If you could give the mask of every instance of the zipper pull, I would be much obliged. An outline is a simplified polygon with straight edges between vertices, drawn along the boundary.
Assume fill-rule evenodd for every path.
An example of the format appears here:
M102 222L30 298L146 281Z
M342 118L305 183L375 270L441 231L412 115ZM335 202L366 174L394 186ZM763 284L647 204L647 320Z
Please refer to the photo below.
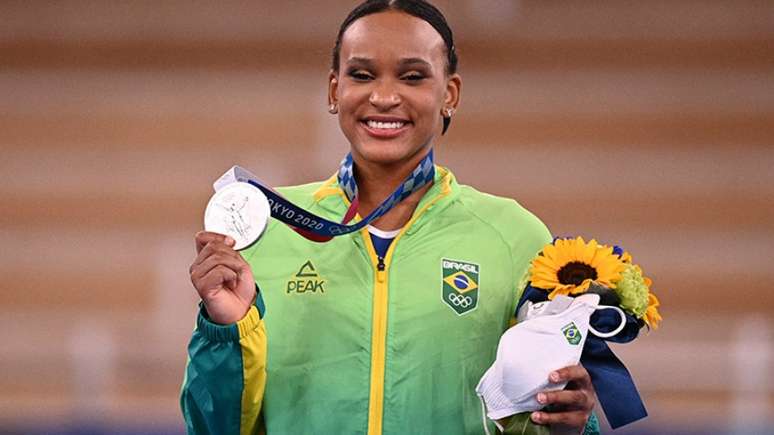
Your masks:
M378 256L377 271L377 280L380 282L384 282L386 278L386 271L385 273L386 266L384 262L384 258L380 256Z

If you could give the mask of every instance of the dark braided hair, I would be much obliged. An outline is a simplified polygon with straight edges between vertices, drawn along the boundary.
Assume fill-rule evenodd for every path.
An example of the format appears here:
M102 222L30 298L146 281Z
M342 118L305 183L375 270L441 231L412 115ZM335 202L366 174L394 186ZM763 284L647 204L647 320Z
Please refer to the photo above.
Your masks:
M445 43L447 56L446 69L447 75L456 73L457 69L458 59L453 39L453 34L443 14L435 6L424 0L366 0L351 11L341 25L338 33L333 51L332 62L332 70L339 73L340 53L341 43L343 35L353 22L365 16L385 11L392 10L400 11L424 20L434 28L440 35ZM443 117L443 134L447 131L451 121L450 117Z

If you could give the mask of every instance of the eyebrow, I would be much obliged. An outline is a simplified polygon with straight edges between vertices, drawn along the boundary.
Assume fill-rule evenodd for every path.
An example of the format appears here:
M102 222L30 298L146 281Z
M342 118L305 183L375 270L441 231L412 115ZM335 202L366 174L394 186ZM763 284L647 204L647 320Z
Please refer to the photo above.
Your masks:
M399 65L403 66L408 65L420 64L429 68L432 68L432 64L421 58L412 57L414 58L404 58L399 61ZM351 64L353 63L358 64L363 64L367 66L372 66L374 62L371 58L361 57L352 57L347 60L347 63Z
M346 64L351 65L361 65L366 67L367 68L372 68L373 66L373 62L370 58L360 57L353 57L346 60Z
M405 58L400 60L399 64L402 65L407 65L420 64L428 67L431 68L432 66L431 64L423 59L419 58Z

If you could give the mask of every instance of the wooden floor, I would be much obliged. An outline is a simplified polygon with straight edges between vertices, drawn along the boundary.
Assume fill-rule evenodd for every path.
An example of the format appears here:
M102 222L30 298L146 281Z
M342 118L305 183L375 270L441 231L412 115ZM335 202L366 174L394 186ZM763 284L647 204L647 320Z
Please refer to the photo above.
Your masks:
M330 49L338 25L352 3L303 0L291 8L267 1L214 3L32 2L0 2L0 277L0 329L6 332L0 350L0 425L46 421L57 422L85 415L128 424L138 415L160 424L178 424L176 399L197 304L186 273L212 181L234 163L249 167L274 186L327 178L348 148L334 118L326 113L325 88ZM774 424L774 348L774 267L774 52L774 5L769 1L469 1L442 2L457 36L464 82L463 103L447 137L436 146L439 163L451 167L461 182L516 199L540 216L557 235L582 235L625 245L653 278L666 318L662 328L619 352L631 367L652 412L651 425L735 424L740 421Z

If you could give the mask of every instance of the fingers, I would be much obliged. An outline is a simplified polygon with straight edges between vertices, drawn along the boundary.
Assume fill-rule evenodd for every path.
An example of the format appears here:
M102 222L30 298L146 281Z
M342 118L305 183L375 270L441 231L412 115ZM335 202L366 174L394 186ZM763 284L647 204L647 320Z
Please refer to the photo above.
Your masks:
M248 266L246 262L238 254L234 255L228 252L219 251L215 251L199 262L191 266L191 277L193 281L203 277L216 267L223 266L228 268L238 275L245 271Z
M239 257L239 255L236 251L232 249L233 241L230 237L224 236L214 233L205 233L211 235L218 236L220 237L212 237L211 240L201 247L199 245L199 239L197 233L197 248L198 254L191 267L192 268L201 263L213 254L218 252L224 255L229 255L235 257ZM203 237L206 241L210 237Z
M234 282L238 279L238 273L226 266L218 265L203 276L194 281L194 285L202 292L221 287L229 283Z
M553 383L567 382L570 389L555 391L547 391L538 393L537 400L540 404L558 409L556 412L546 412L545 410L532 413L531 417L534 422L540 424L569 426L575 428L583 428L586 423L595 404L595 397L589 374L583 366L575 365L556 370L549 375L549 381Z
M208 232L199 232L196 236L197 257L189 268L190 278L196 289L200 292L223 287L234 288L242 274L249 271L249 267L240 254L232 249L234 242L232 238L220 234Z
M200 264L209 257L216 254L227 257L241 258L240 254L227 245L220 241L212 241L203 246L192 264L192 267Z
M233 247L235 243L234 239L228 236L217 233L204 231L199 231L195 236L197 255L209 242L215 242L225 244L226 246Z
M591 385L591 379L586 369L582 365L578 364L579 365L569 366L552 372L549 376L549 381L553 383L572 382L582 388L587 387Z
M567 426L580 429L584 427L588 419L589 413L582 411L574 411L550 413L537 411L532 413L531 416L532 421L538 424L555 426L556 425Z
M563 407L559 409L574 409L589 410L593 408L593 402L584 390L562 390L560 391L542 392L537 395L538 402L543 405L558 405Z

